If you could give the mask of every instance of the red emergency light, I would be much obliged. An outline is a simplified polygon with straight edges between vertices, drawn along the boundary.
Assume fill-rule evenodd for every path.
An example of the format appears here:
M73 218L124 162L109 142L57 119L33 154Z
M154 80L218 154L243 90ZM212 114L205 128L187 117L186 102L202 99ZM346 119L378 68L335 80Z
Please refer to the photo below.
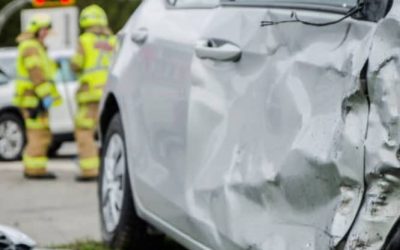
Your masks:
M43 7L58 7L74 5L75 4L75 0L32 0L32 4L33 6L38 8Z

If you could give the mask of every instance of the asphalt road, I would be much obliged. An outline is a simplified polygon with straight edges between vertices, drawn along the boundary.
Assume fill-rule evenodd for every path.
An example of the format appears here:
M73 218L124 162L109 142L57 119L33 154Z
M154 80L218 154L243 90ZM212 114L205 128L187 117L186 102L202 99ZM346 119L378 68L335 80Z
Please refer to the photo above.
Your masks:
M75 144L69 142L60 149L57 157L51 159L49 163L49 170L57 173L58 179L54 181L34 181L24 179L22 173L23 170L21 162L0 162L0 225L10 226L18 229L25 233L37 242L39 248L51 248L51 246L66 244L82 240L88 240L101 241L97 194L97 183L79 183L75 181L75 176L79 173L79 169L75 159L77 150ZM158 250L185 250L170 240L161 240L154 243L158 245Z
M0 162L0 224L14 227L22 231L33 238L41 247L47 247L56 244L70 243L75 241L88 239L93 240L100 240L98 206L96 193L97 191L96 183L79 183L75 182L74 177L79 173L78 168L74 160L76 149L74 144L67 144L61 148L59 157L51 160L49 164L49 169L57 174L59 178L55 181L31 181L25 180L22 176L22 166L20 162Z

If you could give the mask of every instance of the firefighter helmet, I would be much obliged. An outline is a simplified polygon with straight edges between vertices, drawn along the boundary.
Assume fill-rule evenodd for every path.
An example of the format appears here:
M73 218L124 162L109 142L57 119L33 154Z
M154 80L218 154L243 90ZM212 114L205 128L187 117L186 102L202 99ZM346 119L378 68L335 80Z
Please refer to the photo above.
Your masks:
M36 33L41 29L44 28L50 28L51 26L51 18L49 15L42 13L41 13L33 16L32 17L29 21L27 27L26 25L26 30L27 32Z
M80 26L83 28L88 28L94 26L108 26L108 21L107 16L104 10L99 6L95 4L93 4L83 9L80 15Z

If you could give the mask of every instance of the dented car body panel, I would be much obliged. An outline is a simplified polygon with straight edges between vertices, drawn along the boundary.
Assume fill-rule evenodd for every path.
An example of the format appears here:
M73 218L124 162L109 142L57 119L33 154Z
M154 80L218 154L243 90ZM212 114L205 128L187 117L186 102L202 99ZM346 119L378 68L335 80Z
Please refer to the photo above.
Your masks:
M279 22L296 17L309 22L326 23L339 19L343 14L324 11L274 7L237 5L228 2L222 5L199 8L175 8L160 0L146 0L119 34L124 37L111 70L105 100L111 95L116 97L124 128L130 177L137 210L140 216L190 249L249 249L253 250L346 249L381 250L400 215L400 164L399 160L400 130L400 1L396 0L387 16L377 22L348 18L335 24L319 27L296 22L260 26L261 21ZM205 41L212 46L227 45L224 52L213 58L214 51L200 48ZM129 41L137 30L146 30L148 37L144 43ZM239 48L240 56L229 58L229 53L237 53L229 48ZM102 116L108 111L103 103Z
M400 16L400 1L394 1L393 7L387 16L377 24L371 44L369 54L368 81L368 93L370 102L367 137L365 143L365 173L367 190L365 194L365 198L354 226L349 236L348 249L381 249L383 243L392 229L397 230L395 226L400 214L400 204L399 200L400 176L399 148L400 142L400 101L399 68Z

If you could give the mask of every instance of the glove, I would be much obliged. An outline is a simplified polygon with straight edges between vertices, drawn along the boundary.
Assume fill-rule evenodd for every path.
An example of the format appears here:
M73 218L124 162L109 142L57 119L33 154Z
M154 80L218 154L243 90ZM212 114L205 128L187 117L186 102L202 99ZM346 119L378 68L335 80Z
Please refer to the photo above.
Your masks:
M36 119L39 113L39 109L37 108L29 108L28 110L29 118L34 119Z
M49 110L52 105L54 101L52 97L50 96L48 96L42 99L42 105L45 110Z

